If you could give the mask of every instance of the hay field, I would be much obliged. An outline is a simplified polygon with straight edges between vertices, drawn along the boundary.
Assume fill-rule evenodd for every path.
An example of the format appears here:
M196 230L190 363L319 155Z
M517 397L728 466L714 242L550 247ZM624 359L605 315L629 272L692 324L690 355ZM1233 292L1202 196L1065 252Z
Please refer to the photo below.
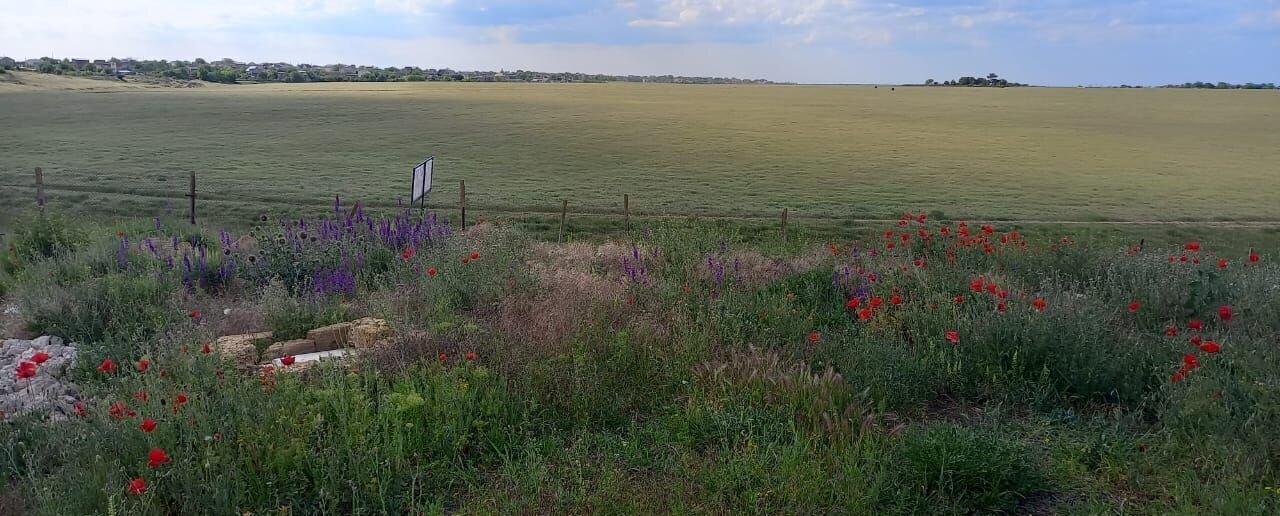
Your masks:
M273 204L323 206L335 194L388 204L407 193L410 167L429 153L438 157L434 203L451 205L457 201L457 181L465 178L471 208L491 212L553 212L566 197L573 211L616 211L627 192L636 213L771 217L785 206L801 217L882 218L904 209L929 209L960 217L1071 221L1208 220L1280 220L1280 95L1266 91L896 88L817 86L705 86L605 84L355 83L214 86L184 89L20 74L0 87L0 203L30 199L31 169L43 166L53 199L88 213L152 215L161 210L180 211L187 171L198 171L202 196L218 211L251 213Z

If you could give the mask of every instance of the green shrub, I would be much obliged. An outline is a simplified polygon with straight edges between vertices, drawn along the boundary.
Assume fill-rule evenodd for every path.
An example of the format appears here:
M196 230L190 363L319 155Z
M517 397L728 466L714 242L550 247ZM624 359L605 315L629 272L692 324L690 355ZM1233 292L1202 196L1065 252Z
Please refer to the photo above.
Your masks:
M161 277L149 274L126 273L96 277L68 286L55 285L36 278L25 278L17 297L30 329L39 334L57 335L88 345L98 345L111 342L130 347L140 346L185 317L178 304L176 284Z
M1040 481L1026 450L1019 444L1004 437L995 430L968 427L951 424L942 424L923 428L916 428L906 433L900 446L904 478L909 485L921 490L926 497L940 507L947 507L952 510L934 510L953 513L1013 511L1019 501L1040 487Z
M328 296L308 295L298 297L290 296L279 283L273 283L264 290L263 301L265 312L265 323L276 341L303 338L309 330L344 321L347 316L347 308L336 299Z
M79 225L58 214L37 213L20 218L12 226L12 240L3 254L0 254L0 268L9 273L13 273L36 261L68 255L78 250L88 243L87 235Z

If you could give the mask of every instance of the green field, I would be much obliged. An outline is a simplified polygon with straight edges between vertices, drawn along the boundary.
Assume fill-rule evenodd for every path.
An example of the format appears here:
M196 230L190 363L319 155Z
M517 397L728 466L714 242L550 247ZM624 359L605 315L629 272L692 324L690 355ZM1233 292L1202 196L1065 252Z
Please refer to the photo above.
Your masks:
M277 203L322 205L335 194L388 204L406 193L410 168L429 153L438 156L436 204L456 203L458 179L466 179L472 208L497 212L553 212L566 197L573 211L616 211L627 192L637 213L774 216L782 206L808 217L882 218L906 209L941 210L952 216L1030 220L1279 220L1280 204L1280 95L1265 91L889 88L808 86L704 86L616 84L475 84L409 83L279 84L192 88L127 88L102 81L21 77L39 87L1 86L0 175L5 201L30 197L31 170L39 165L47 172L52 195L92 213L151 215L163 205L180 206L187 171L198 171L202 196L218 211Z

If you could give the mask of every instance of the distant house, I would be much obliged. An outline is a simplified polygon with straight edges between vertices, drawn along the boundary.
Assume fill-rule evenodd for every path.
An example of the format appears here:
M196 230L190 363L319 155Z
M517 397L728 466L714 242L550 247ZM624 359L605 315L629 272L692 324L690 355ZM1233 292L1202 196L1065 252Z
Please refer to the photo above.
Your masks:
M71 62L72 66L77 69L82 69L87 67L91 62L90 60L86 59L72 59Z
M14 59L7 57L0 57L0 66L4 67L9 68L15 67L17 63Z

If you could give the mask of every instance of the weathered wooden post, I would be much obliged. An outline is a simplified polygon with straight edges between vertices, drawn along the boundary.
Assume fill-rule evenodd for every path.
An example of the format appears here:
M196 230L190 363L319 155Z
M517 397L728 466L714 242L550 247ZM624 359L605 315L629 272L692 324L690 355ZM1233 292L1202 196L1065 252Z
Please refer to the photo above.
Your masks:
M629 201L629 195L624 193L624 222L626 230L630 230L631 226L630 220Z
M781 216L781 223L782 237L783 241L786 241L788 237L787 223L788 221L788 208L783 208Z
M562 207L558 242L563 242L564 237L566 220L567 214L567 198L562 201Z
M465 230L466 226L466 211L467 205L465 187L465 180L460 180L460 194L461 230Z
M37 203L39 208L43 211L45 204L44 186L43 177L43 172L41 167L35 167L35 181L37 193Z
M186 196L190 198L190 223L195 226L196 222L196 173L192 170L190 173L190 185L189 192Z

